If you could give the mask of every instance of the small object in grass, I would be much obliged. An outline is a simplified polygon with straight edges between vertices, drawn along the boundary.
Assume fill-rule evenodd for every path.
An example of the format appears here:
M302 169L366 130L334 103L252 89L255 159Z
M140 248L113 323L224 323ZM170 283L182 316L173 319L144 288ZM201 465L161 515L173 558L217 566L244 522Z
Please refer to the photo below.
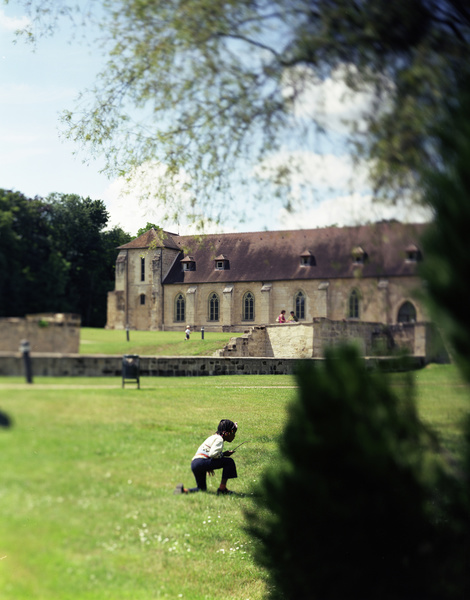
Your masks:
M233 495L234 493L234 492L229 490L226 488L223 489L219 488L217 490L217 496L222 495Z
M186 493L186 491L183 484L179 484L175 486L174 494L181 494Z

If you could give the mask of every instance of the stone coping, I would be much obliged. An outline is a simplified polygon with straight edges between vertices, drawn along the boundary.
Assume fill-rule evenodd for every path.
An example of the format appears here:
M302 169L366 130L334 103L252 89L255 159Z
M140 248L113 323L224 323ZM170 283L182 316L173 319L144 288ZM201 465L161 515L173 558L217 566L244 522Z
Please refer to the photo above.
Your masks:
M295 359L291 358L252 357L170 356L139 356L139 373L140 377L151 376L187 376L248 375L291 375L295 373L298 363L306 361L311 363L322 362L322 358ZM93 355L46 353L31 353L32 376L67 377L111 377L122 376L123 368L123 355ZM0 376L24 376L25 372L24 360L20 353L0 353ZM389 367L392 371L397 360L384 357L366 357L364 359L368 368L374 368L389 361ZM424 357L412 357L410 368L419 368L425 365Z

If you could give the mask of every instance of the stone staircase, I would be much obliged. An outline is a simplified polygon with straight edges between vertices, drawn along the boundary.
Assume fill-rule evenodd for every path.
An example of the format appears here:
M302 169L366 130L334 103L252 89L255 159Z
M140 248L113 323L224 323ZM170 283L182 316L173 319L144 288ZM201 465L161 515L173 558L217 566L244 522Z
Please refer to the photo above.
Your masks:
M256 326L244 331L243 335L236 337L232 337L223 349L217 351L212 355L215 357L255 357L266 356L266 327L262 326Z

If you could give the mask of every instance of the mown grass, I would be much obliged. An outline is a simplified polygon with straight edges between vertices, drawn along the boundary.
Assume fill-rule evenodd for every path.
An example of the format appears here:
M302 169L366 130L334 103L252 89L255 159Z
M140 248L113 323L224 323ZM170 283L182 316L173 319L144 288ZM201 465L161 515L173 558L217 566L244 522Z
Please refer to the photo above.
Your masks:
M152 600L156 598L223 599L263 599L265 588L264 575L253 560L251 540L244 531L244 510L252 506L252 493L264 470L278 459L277 441L286 419L286 409L297 393L293 376L228 376L207 378L142 378L140 391L131 385L122 390L120 378L37 378L29 385L20 378L0 378L0 407L13 418L14 427L0 431L1 474L0 479L0 598L7 600ZM173 496L175 483L193 484L189 462L200 441L213 432L221 417L238 420L240 428L234 444L249 440L235 455L240 477L230 486L241 494L233 497L216 497L215 492L220 475L209 481L209 493L186 496ZM432 366L412 374L416 384L418 406L424 420L437 430L446 446L457 453L461 445L460 420L468 410L469 394L453 366ZM402 383L400 376L387 375L399 393Z
M185 341L184 330L167 332L161 331L129 331L129 342L125 330L108 330L96 328L80 328L80 354L117 354L122 355L126 354L170 356L203 356L212 355L217 349L221 349L232 338L243 334L239 333L205 332L203 340L201 330L192 332L189 341Z

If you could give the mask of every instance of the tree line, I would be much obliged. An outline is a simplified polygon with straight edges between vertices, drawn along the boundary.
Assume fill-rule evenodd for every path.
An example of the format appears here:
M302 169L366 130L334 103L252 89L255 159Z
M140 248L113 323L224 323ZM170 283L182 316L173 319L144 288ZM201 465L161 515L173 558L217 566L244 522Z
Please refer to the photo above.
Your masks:
M117 247L130 241L133 237L118 227L108 228L109 214L103 201L84 198L74 194L52 194L44 198L39 197L29 198L20 192L0 188L0 317L7 317L46 312L59 312L80 314L83 326L102 327L106 324L107 293L114 288L116 251Z

